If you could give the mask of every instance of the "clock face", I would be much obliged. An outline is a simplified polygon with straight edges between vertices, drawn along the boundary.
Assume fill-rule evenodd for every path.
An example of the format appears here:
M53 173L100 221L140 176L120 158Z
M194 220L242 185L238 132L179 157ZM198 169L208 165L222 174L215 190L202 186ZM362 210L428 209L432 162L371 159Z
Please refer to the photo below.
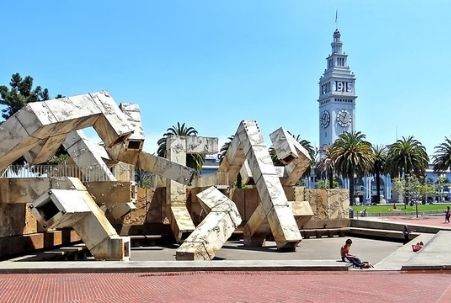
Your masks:
M343 109L339 111L338 110L336 118L337 124L343 127L347 127L351 125L352 119L351 113L347 110Z
M330 122L330 113L326 110L324 110L321 115L320 120L320 124L323 128L327 128Z

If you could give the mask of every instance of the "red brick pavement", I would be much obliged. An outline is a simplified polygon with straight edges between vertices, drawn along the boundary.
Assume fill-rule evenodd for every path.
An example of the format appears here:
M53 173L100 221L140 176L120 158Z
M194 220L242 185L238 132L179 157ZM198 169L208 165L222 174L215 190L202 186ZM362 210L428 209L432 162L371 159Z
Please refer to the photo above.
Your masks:
M0 274L0 302L109 302L270 302L368 302L372 303L383 302L406 302L410 303L451 302L451 272L366 272L354 271L350 272L201 272L189 273L119 273L77 274Z
M414 216L398 216L384 217L380 217L381 220L386 221L390 221L398 223L401 223L409 225L420 225L437 227L451 230L451 224L447 223L445 223L444 216L445 215L441 216L419 216L421 217L417 218Z

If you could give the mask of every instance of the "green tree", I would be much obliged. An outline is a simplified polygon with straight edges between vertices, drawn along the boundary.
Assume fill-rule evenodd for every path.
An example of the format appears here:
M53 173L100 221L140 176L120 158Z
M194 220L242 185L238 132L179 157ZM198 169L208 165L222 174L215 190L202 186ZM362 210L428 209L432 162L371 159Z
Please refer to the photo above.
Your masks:
M422 178L425 174L426 169L428 165L429 158L427 154L426 149L421 143L412 136L406 137L408 138L403 137L392 144L388 146L387 158L386 161L386 171L393 177L398 177L405 179L407 189L409 187L408 182L409 181L408 176L414 175L419 178ZM408 195L406 195L404 201L406 206L408 202Z
M376 183L376 192L377 194L376 199L376 203L379 204L380 202L380 192L381 188L380 179L380 175L385 173L385 169L387 156L387 151L385 147L381 145L377 145L379 146L374 146L372 147L374 155L374 162L371 171L371 173L375 175Z
M331 150L331 157L335 164L335 171L340 175L349 179L349 196L351 205L354 205L355 199L354 200L355 186L355 177L363 177L364 175L369 173L374 162L374 155L371 143L365 140L366 136L360 132L345 132L333 143Z
M399 198L404 196L405 194L405 183L406 185L405 179L397 177L392 180L392 188L393 192L397 193L398 197Z
M318 175L322 175L321 176L325 174L329 184L329 188L333 188L334 186L334 168L335 164L332 158L331 151L331 146L329 145L325 145L327 146L322 147L320 153L320 157L319 161L317 165L317 169Z
M403 137L392 144L388 146L388 150L386 162L386 166L387 172L391 174L392 177L403 177L407 180L408 175L414 174L418 177L424 176L426 168L428 167L429 158L426 152L426 148L412 136L406 137L408 138Z
M446 137L445 138L445 142L444 142L437 146L435 146L435 153L433 156L433 167L434 171L438 172L442 172L451 169L451 140Z
M6 107L2 109L2 118L6 120L19 110L26 105L31 102L44 101L49 99L49 93L47 88L43 89L40 85L33 89L33 78L30 76L25 76L23 79L18 72L12 75L10 83L10 88L4 85L0 86L0 105Z
M49 100L49 92L47 88L43 89L40 85L33 89L33 78L30 76L21 77L19 73L16 73L11 76L10 88L4 85L0 86L0 105L3 105L2 112L2 117L5 121L29 103ZM53 157L48 162L48 164L59 164L67 160L69 156L63 147L61 146ZM21 165L25 163L25 159L21 157L12 163L15 165ZM62 98L62 94L58 94L55 98Z
M151 172L145 171L139 168L137 168L135 172L135 181L137 185L138 186L142 188L150 188L151 186L152 177L154 176Z
M173 125L172 127L168 128L166 133L164 133L162 138L157 141L158 147L157 152L158 156L163 157L167 157L166 150L166 141L168 137L173 136L196 136L198 133L195 128L186 126L185 123L181 124L177 121L177 125ZM186 161L186 165L194 169L199 172L201 171L204 160L204 155L196 154L187 154Z

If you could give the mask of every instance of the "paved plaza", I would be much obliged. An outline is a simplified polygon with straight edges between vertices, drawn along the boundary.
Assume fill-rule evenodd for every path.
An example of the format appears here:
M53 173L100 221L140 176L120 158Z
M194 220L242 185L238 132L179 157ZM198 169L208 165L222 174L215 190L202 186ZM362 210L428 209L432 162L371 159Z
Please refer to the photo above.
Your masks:
M430 302L438 303L451 302L451 274L441 272L414 273L392 272L372 272L355 271L346 273L330 272L206 272L184 273L121 273L77 274L0 274L0 302L42 302L129 302L265 302L358 302L362 303L393 302L403 303Z
M204 262L174 261L176 245L171 246L142 244L132 249L130 262L77 261L73 262L47 262L7 261L0 263L0 302L271 302L412 302L451 302L451 270L410 271L373 269L365 270L344 268L344 264L339 261L339 248L347 237L329 237L331 238L304 239L296 252L276 252L275 243L269 241L266 247L258 249L245 249L240 241L228 241L214 261ZM351 237L353 241L352 252L375 264L404 247L398 242ZM423 218L397 217L370 219L401 223L414 221L415 225L443 226L442 217ZM28 269L19 273L6 273L5 268L23 263ZM153 272L150 264L162 264L158 272ZM191 269L185 264L202 264ZM223 268L212 266L226 262ZM180 264L180 270L175 268L173 264ZM320 265L331 265L330 270ZM56 268L57 273L52 272L51 267Z

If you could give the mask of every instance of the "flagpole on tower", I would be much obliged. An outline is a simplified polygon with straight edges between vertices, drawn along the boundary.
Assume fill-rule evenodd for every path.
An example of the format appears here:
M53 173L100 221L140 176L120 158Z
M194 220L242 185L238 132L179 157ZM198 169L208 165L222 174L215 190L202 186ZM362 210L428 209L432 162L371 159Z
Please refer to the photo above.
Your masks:
M338 9L336 9L335 21L335 25L337 29L338 27L337 23L338 19Z

